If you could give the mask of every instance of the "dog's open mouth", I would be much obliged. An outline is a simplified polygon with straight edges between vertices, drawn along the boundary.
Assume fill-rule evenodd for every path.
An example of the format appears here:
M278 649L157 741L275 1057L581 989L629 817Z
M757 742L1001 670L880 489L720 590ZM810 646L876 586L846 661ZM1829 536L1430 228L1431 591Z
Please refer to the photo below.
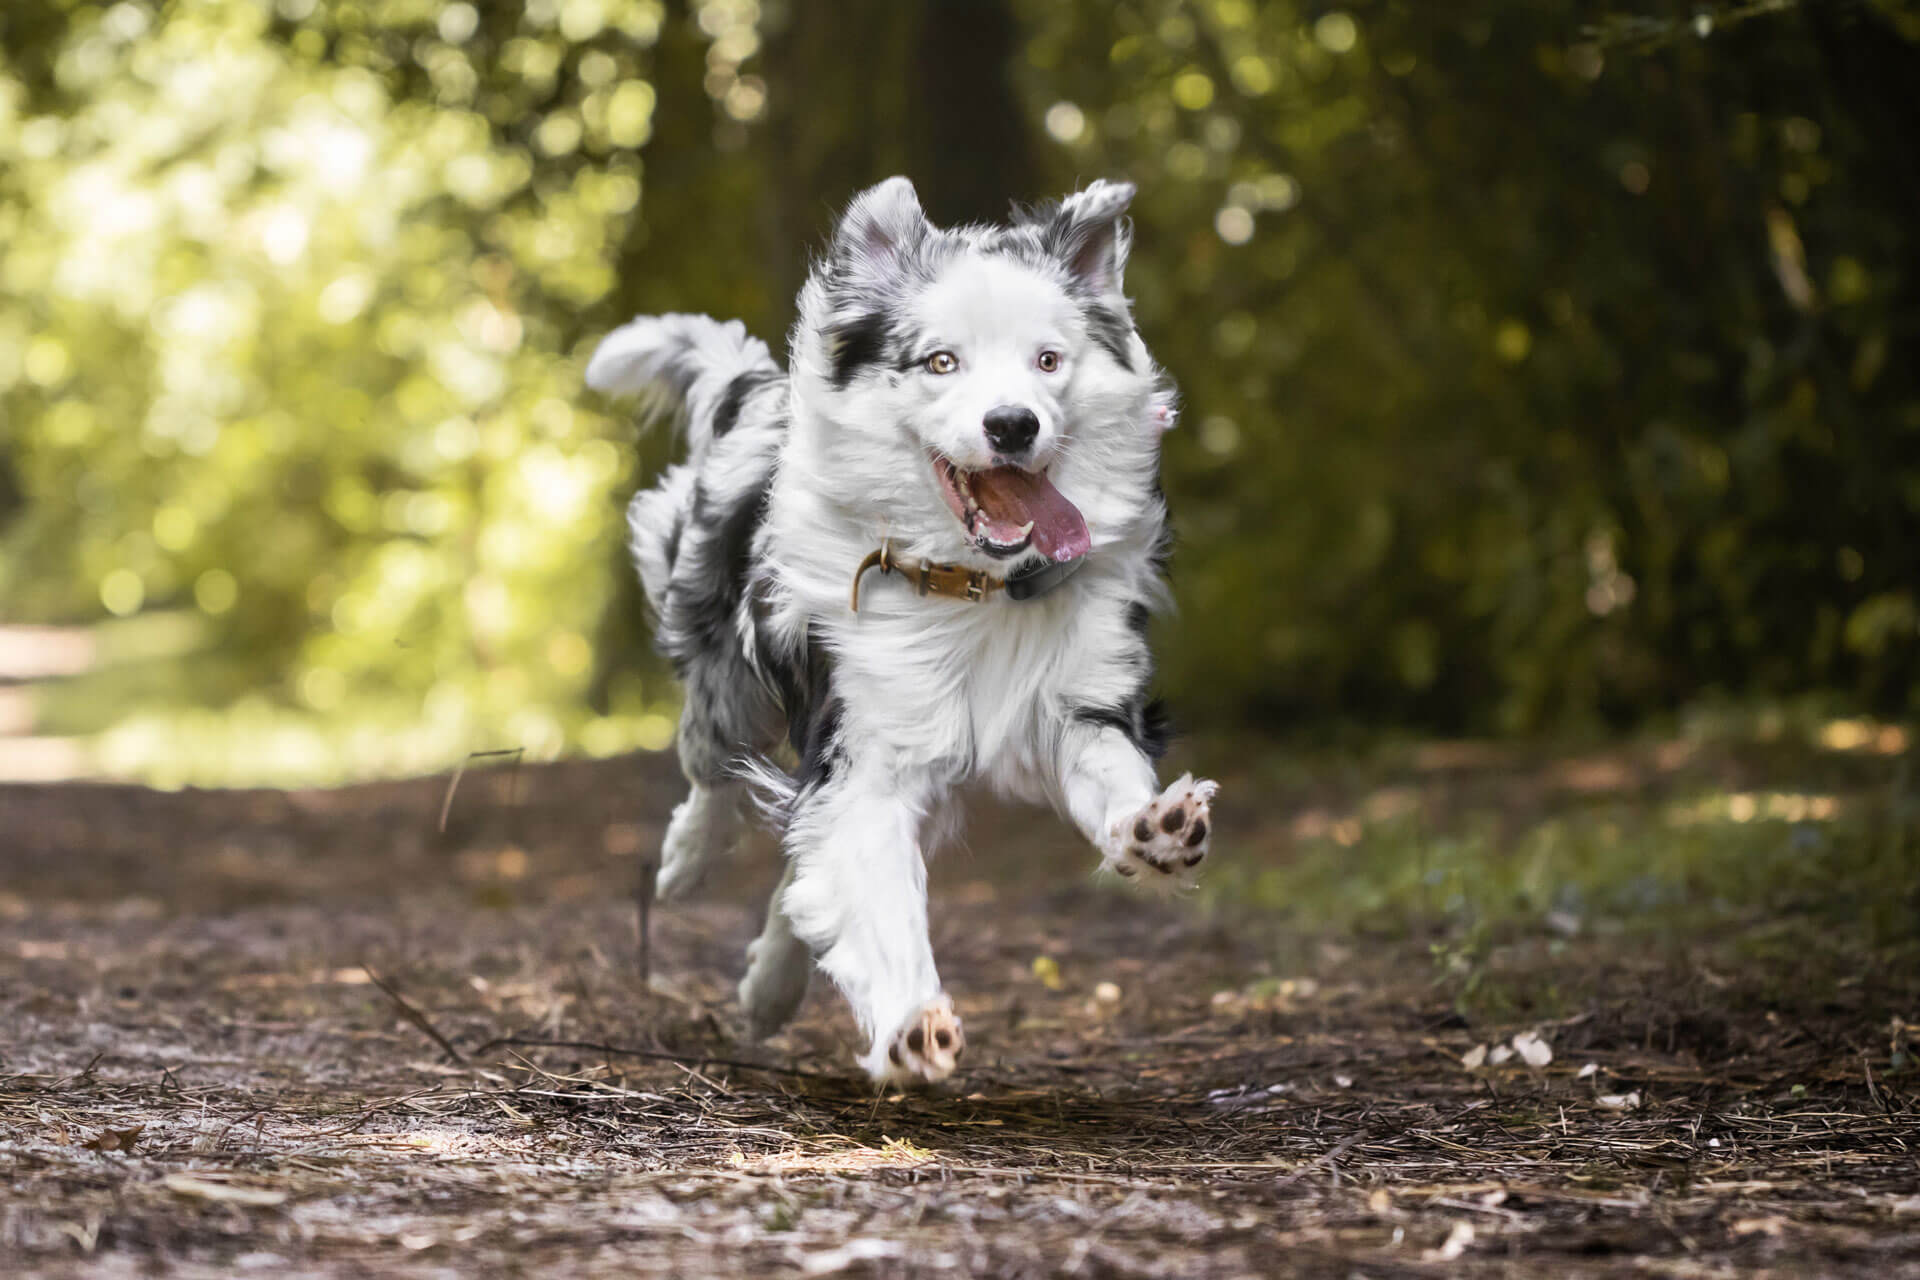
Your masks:
M1032 473L1011 465L973 471L962 470L942 455L934 454L933 464L944 498L979 550L996 557L1011 557L1032 546L1053 561L1070 561L1087 553L1091 544L1090 534L1081 512L1054 487L1044 470Z

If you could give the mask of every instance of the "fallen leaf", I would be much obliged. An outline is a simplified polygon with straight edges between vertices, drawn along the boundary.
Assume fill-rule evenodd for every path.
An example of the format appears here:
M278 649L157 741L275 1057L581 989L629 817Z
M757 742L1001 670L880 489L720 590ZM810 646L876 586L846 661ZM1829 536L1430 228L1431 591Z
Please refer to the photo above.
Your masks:
M200 1178L188 1174L174 1173L163 1177L163 1185L174 1193L217 1202L258 1207L271 1207L284 1203L289 1196L285 1189L259 1187Z
M1533 1032L1522 1032L1513 1038L1512 1044L1515 1051L1529 1067L1540 1068L1549 1064L1553 1057L1550 1045Z
M1105 1004L1112 1004L1120 1001L1122 993L1118 985L1110 981L1104 981L1097 984L1093 992L1094 999L1098 1002Z
M1636 1109L1641 1105L1642 1097L1638 1090L1623 1094L1603 1094L1596 1097L1596 1104L1605 1109L1616 1110L1629 1110Z
M1598 1071L1598 1067L1597 1063L1589 1062L1581 1067L1577 1073L1576 1079L1586 1079L1596 1075Z
M1496 1065L1504 1064L1514 1056L1514 1050L1507 1045L1502 1044L1491 1049L1488 1059L1491 1064Z
M1484 1043L1480 1043L1461 1057L1462 1065L1469 1069L1477 1069L1486 1063L1490 1047Z
M1034 977L1049 990L1059 990L1063 984L1059 965L1053 957L1045 955L1035 956L1031 966Z
M145 1125L140 1124L124 1129L103 1129L98 1135L81 1144L86 1149L104 1152L111 1151L123 1151L131 1153L140 1141Z
M1455 1223L1445 1241L1437 1248L1427 1252L1427 1259L1437 1261L1452 1261L1458 1259L1474 1242L1476 1234L1474 1227L1468 1222L1463 1220Z

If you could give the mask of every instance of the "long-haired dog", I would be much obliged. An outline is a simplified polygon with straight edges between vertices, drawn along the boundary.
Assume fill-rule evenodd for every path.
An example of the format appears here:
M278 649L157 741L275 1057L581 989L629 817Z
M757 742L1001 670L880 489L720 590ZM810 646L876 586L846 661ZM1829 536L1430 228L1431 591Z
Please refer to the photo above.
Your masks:
M1158 481L1160 437L1173 421L1173 390L1136 331L1123 290L1132 185L1100 181L1058 203L1016 212L1011 225L938 229L925 218L910 182L894 177L855 198L802 290L785 373L740 323L680 314L638 318L605 338L588 365L587 383L683 420L689 455L631 503L632 546L660 645L685 686L677 747L691 788L665 832L657 892L664 901L686 892L739 831L749 776L778 792L787 866L738 991L753 1035L766 1036L792 1018L816 963L838 985L872 1044L860 1062L878 1081L931 1082L951 1074L964 1048L963 1028L937 973L929 938L924 857L957 831L956 788L979 778L1004 795L1051 804L1086 834L1107 869L1138 884L1186 885L1209 850L1214 783L1184 777L1161 790L1154 769L1165 735L1149 690L1148 615L1164 601L1165 510ZM798 761L790 772L767 763L784 736Z

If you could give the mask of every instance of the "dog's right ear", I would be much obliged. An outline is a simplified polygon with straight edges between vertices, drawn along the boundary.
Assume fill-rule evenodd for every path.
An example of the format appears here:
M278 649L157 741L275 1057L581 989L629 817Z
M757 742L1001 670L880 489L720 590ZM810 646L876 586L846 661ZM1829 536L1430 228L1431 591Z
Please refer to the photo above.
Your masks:
M1062 201L1047 231L1051 247L1077 281L1097 295L1119 295L1130 242L1130 229L1123 215L1137 191L1132 182L1098 180Z
M910 180L898 175L860 193L849 206L833 237L833 257L840 262L873 270L881 274L892 274L900 259L933 232Z

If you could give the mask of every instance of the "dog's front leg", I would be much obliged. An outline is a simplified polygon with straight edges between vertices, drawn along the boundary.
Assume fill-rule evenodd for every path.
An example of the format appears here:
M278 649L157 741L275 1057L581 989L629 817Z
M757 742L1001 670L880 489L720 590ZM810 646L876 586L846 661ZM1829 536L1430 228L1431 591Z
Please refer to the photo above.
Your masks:
M1058 786L1063 810L1101 853L1104 866L1122 877L1155 889L1188 886L1210 849L1212 821L1210 805L1219 785L1184 775L1160 791L1151 761L1127 735L1108 724L1076 723L1067 728L1061 743Z
M875 1081L925 1084L951 1074L965 1045L961 1024L937 974L928 931L925 866L919 838L933 788L927 780L884 767L848 762L834 778L802 801L785 838L792 874L781 903L795 933L809 945L819 965L842 991L871 1045L860 1061Z

